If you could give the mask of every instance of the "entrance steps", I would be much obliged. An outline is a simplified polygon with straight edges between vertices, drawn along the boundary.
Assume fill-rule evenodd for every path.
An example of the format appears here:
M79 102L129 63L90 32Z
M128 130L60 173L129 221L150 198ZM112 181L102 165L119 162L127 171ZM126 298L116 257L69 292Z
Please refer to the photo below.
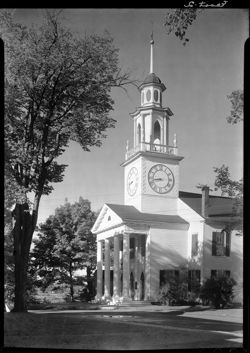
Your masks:
M137 308L146 306L151 305L151 301L134 301L130 300L132 301L125 301L116 305L102 305L101 304L100 309L105 309L110 310L120 308L132 308L130 307Z
M151 302L149 301L141 301L133 300L135 301L130 300L132 301L123 302L120 304L119 305L120 307L125 306L130 306L128 307L134 306L132 307L136 306L140 306L151 305Z

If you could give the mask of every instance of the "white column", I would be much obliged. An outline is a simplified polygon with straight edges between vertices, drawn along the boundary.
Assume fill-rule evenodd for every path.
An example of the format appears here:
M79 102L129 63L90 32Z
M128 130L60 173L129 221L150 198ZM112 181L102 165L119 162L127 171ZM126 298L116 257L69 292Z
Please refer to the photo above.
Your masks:
M122 290L122 286L123 284L121 280L122 272L122 266L121 266L123 259L123 249L122 251L123 245L123 239L122 239L120 240L119 241L119 245L120 243L119 250L119 268L120 272L119 277L119 293L118 291L119 296L122 296L123 295Z
M102 266L102 241L97 241L97 292L96 299L101 299L102 295L102 283L103 279Z
M123 236L123 297L124 299L128 299L129 297L129 292L130 274L130 256L129 252L130 246L130 237L129 233L124 233Z
M138 264L138 252L139 254L138 249L138 236L135 236L135 257L134 262L135 260L134 265L135 265L134 269L135 277L135 281L137 288L135 290L135 300L139 300L138 296L139 292L139 281Z
M150 299L150 236L149 233L146 237L145 255L145 299L148 300Z
M115 235L117 236L114 236L114 283L113 281L114 285L113 296L115 297L119 296L120 290L119 291L120 283L120 279L119 260L119 236Z
M110 298L110 244L109 239L105 239L105 255L104 259L105 261L105 269L104 294L105 298Z

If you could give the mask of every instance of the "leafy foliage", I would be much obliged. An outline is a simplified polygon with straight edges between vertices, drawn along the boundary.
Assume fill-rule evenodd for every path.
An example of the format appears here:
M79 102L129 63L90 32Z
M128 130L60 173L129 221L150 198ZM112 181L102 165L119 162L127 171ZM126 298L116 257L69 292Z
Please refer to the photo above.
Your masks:
M222 166L218 168L216 167L215 166L214 171L217 175L216 176L215 183L214 183L216 188L220 189L222 193L222 196L227 196L237 198L241 198L243 194L243 182L242 178L240 181L235 181L231 180L229 169L229 167L228 167L223 164Z
M115 121L108 116L114 102L110 96L111 88L127 83L128 75L122 74L118 66L118 51L113 45L113 40L107 33L102 37L95 35L79 39L73 36L71 32L63 27L54 16L48 12L44 24L38 29L33 27L29 29L13 22L11 16L5 13L0 17L3 30L2 36L5 42L6 62L6 81L5 104L6 117L5 124L5 138L8 168L18 185L28 191L35 191L42 190L42 194L49 194L53 188L50 183L62 181L63 173L66 166L58 164L55 159L62 154L70 139L78 142L86 152L93 145L100 146L106 129L114 126Z
M226 97L230 100L232 107L231 105L231 110L230 114L227 118L228 123L235 124L239 123L239 122L243 121L243 115L244 99L244 95L242 90L236 90Z
M160 301L165 304L172 305L176 304L177 305L181 305L186 302L188 293L187 287L187 283L179 280L177 279L171 279L171 281L160 289Z
M220 307L224 308L233 298L233 288L236 284L236 281L232 278L230 278L226 276L221 276L213 278L207 279L204 283L201 288L201 292L200 297L203 300L211 302L215 307L216 308L220 308Z
M198 14L201 10L196 8L191 8L189 9L173 9L169 10L166 14L164 26L165 26L167 30L167 34L170 34L172 32L181 40L183 45L187 45L186 44L189 40L186 36L186 32L187 30L193 23L195 21Z
M49 217L45 222L39 226L38 238L33 241L35 245L31 255L31 272L37 274L38 280L34 283L44 289L54 283L54 288L61 285L67 285L70 289L71 300L74 300L74 285L82 283L82 279L76 275L76 271L80 269L89 269L89 277L93 276L96 265L96 244L94 235L90 231L96 218L95 213L91 211L89 202L80 197L78 202L71 204L67 202L62 206L56 209L55 215ZM88 281L92 278L84 278Z
M5 192L9 207L16 205L13 215L15 223L13 228L15 261L15 311L25 311L24 295L29 252L33 234L36 226L41 195L48 195L53 189L52 183L61 182L66 165L57 163L58 157L63 153L70 140L78 142L84 151L90 151L91 146L100 146L106 130L114 126L116 121L109 116L114 103L111 97L111 88L116 87L122 87L130 82L128 73L122 73L118 61L118 49L114 46L112 37L106 32L103 36L93 35L78 38L60 23L57 12L47 11L43 23L40 27L34 26L28 28L14 21L11 11L0 10L0 33L5 45Z

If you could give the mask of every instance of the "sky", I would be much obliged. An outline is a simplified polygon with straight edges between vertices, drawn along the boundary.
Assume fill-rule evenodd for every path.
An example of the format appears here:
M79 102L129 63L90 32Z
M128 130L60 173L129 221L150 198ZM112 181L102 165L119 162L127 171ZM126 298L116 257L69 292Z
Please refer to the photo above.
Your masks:
M170 142L176 132L179 154L185 158L180 163L180 191L201 192L196 186L200 184L208 184L212 189L214 185L215 175L213 168L225 165L229 166L232 179L239 180L243 175L243 124L232 125L227 123L226 118L230 113L231 106L227 97L232 91L243 88L243 69L244 43L248 36L248 9L205 9L189 29L187 34L190 41L185 47L175 35L168 35L164 26L164 20L167 9L63 9L62 22L78 36L90 35L94 33L101 35L106 30L110 33L119 52L120 67L131 72L132 78L142 81L150 71L150 37L153 26L154 40L154 71L167 88L163 95L163 106L170 108L174 114L170 121ZM42 222L67 200L72 203L77 202L80 196L90 201L94 211L99 210L104 203L124 204L124 170L120 165L124 161L127 139L132 149L133 133L132 119L129 113L134 112L140 104L140 92L132 85L127 88L127 92L117 88L113 89L114 109L109 115L116 120L116 128L107 130L107 137L100 148L93 147L90 152L83 151L77 143L72 142L58 161L68 166L64 174L63 182L55 184L53 192L48 196L43 196L40 205L38 223ZM14 18L24 24L39 24L44 10L40 9L15 9Z

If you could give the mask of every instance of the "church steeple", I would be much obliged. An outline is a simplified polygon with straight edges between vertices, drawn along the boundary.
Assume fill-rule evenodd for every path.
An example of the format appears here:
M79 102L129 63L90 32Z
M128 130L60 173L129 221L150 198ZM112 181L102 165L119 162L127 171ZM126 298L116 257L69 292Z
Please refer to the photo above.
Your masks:
M150 72L139 87L141 95L141 105L134 112L130 114L134 122L134 139L132 148L127 144L126 149L125 162L121 165L125 167L125 204L134 206L143 212L151 212L160 213L165 212L167 206L171 211L176 209L176 203L178 198L179 176L179 162L184 157L178 156L178 150L175 136L173 146L169 141L169 122L173 114L169 107L162 107L162 93L167 89L155 72L153 60L154 52L154 41L152 32L150 43ZM166 199L168 202L166 207Z

